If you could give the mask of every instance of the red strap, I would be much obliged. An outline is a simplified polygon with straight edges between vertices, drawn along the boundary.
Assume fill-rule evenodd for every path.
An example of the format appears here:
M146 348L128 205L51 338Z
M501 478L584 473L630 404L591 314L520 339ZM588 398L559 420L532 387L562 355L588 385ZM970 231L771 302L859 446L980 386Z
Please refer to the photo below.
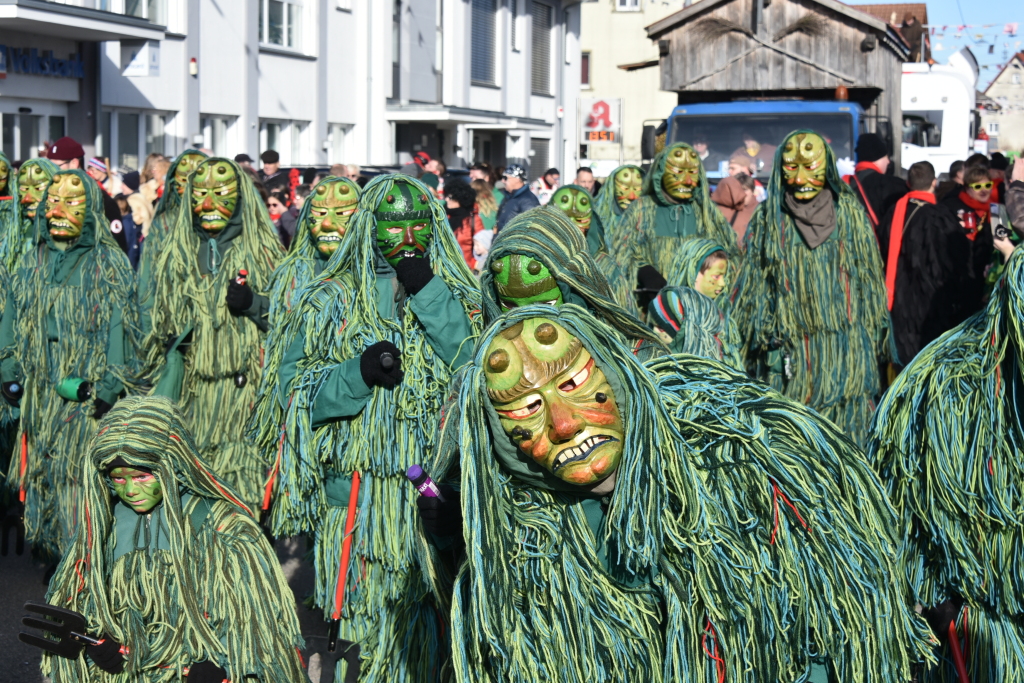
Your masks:
M340 619L343 607L350 553L358 499L358 495L360 484L360 475L358 471L354 471L352 475L349 502L347 510L341 559L337 580L334 601L335 606L331 617L335 620Z
M851 177L859 192L862 198L874 231L877 232L879 222L870 202L867 197L863 187L858 177L855 175ZM869 162L860 162L863 163L871 163Z
M897 202L890 229L888 255L887 253L886 267L887 309L891 311L894 300L897 264L902 242L905 225L906 210L910 200L915 199L932 204L937 203L934 194L924 191L911 191Z
M27 469L27 456L28 452L27 443L27 432L23 431L21 435L21 447L19 469L19 477L20 481L19 492L19 501L23 503L26 501L26 487L25 480Z
M856 163L855 168L855 173L860 172L864 170L872 170L883 175L885 174L883 170L873 162L865 161L861 161Z

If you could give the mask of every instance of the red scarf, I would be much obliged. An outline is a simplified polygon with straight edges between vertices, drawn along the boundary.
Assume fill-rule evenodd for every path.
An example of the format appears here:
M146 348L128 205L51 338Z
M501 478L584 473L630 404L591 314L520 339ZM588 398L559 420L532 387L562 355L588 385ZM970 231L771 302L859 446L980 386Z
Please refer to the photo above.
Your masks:
M855 169L855 173L858 173L864 170L873 170L883 175L886 173L873 162L865 161L861 161L856 163Z
M890 230L888 253L886 263L886 275L887 301L888 311L892 309L894 300L896 279L897 264L903 237L907 207L911 198L935 205L936 201L934 194L927 191L911 191L899 200L896 204Z
M978 224L974 233L967 235L972 242L988 220L991 207L989 202L982 202L972 199L965 189L959 193L959 198L962 202L973 210L978 216Z

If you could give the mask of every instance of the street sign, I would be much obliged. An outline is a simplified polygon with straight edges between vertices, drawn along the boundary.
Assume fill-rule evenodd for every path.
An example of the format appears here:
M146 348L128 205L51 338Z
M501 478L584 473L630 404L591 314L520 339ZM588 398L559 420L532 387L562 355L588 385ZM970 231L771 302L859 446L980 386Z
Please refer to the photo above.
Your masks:
M608 143L617 144L621 143L621 133L622 103L621 98L607 99L580 99L581 125L581 143Z

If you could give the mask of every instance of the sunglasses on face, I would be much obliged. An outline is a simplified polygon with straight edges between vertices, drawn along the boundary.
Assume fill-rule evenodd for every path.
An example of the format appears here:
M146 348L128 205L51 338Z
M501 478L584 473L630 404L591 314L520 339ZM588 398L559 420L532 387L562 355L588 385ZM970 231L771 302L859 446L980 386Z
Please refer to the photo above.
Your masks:
M969 184L969 187L977 191L986 190L990 190L993 186L993 181L988 181L986 182L981 182L973 183Z

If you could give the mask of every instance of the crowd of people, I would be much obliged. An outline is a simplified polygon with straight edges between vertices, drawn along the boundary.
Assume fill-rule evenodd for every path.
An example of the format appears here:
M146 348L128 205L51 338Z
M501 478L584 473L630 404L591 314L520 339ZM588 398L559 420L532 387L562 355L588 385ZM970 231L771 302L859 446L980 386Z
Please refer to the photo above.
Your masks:
M152 154L138 173L115 174L68 137L16 166L0 153L0 462L4 514L20 523L36 557L53 565L38 635L22 637L43 649L42 670L55 683L305 681L309 635L301 633L292 594L268 539L305 536L315 580L306 602L322 613L329 647L321 664L345 682L609 681L1024 682L1024 505L1021 501L1024 261L1015 248L1024 220L1024 162L977 154L954 165L943 185L930 163L916 163L900 178L879 136L859 136L856 169L844 177L824 136L800 129L771 145L748 140L733 175L709 181L706 141L668 142L649 167L624 164L602 179L581 167L570 184L552 167L533 182L522 165L474 164L463 178L421 151L399 172L367 176L341 163L322 174L281 169L277 152L227 159L192 148L171 159Z

